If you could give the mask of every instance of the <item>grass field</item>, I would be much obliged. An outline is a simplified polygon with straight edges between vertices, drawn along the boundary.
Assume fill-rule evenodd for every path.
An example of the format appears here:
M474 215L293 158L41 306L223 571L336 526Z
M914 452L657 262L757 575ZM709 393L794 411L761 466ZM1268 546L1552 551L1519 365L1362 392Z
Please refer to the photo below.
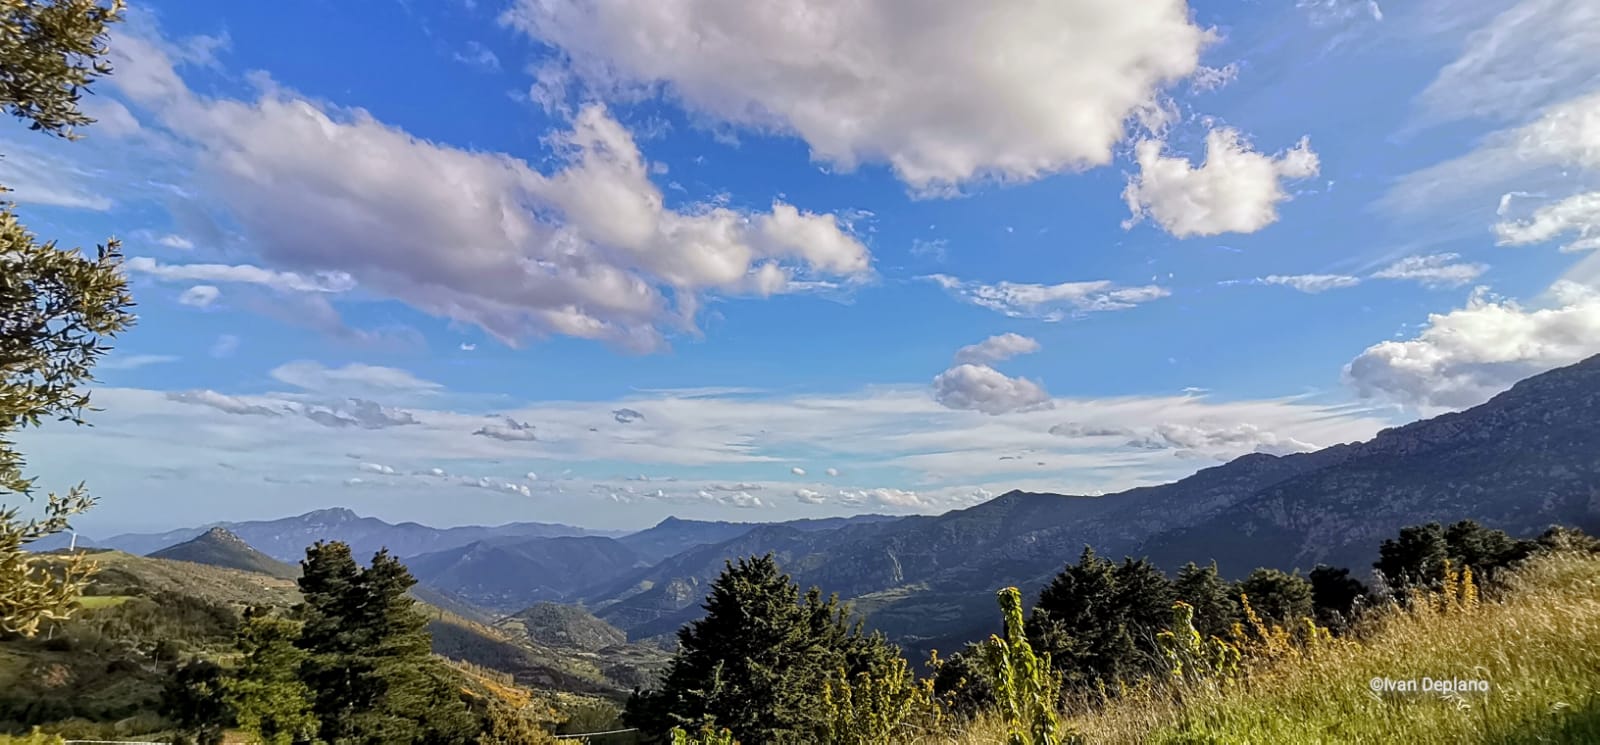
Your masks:
M1088 743L1481 743L1600 742L1600 556L1552 555L1535 560L1513 576L1501 602L1485 602L1470 612L1397 611L1380 620L1362 641L1330 645L1310 658L1264 667L1236 686L1189 689L1179 698L1170 691L1113 702L1104 708L1066 717L1071 728ZM1424 678L1487 680L1487 693L1373 692L1369 687L1373 678L1420 681ZM998 728L981 723L947 742L968 744L1004 742Z

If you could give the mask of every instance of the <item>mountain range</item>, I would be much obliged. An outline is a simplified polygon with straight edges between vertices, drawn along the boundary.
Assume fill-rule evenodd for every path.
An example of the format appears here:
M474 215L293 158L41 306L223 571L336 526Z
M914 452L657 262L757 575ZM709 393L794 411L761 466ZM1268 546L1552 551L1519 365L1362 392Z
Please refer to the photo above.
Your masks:
M1259 566L1306 570L1319 562L1345 566L1365 577L1381 541L1408 524L1469 518L1522 536L1555 524L1600 530L1600 355L1523 381L1478 407L1386 430L1369 440L1290 455L1249 454L1172 483L1093 497L1013 491L976 506L935 516L865 516L766 524L668 519L644 531L622 535L542 523L437 529L412 523L394 525L339 508L281 520L228 524L226 529L273 558L295 560L316 539L345 539L363 555L385 545L408 562L423 587L505 615L551 600L580 606L599 619L581 634L599 640L606 624L632 639L663 638L698 613L706 588L730 558L772 552L801 585L815 585L851 600L878 627L913 650L981 637L993 627L993 589L1013 583L1031 593L1090 544L1103 556L1144 555L1165 569L1215 560L1225 576L1238 577ZM154 552L205 531L195 529L156 535L120 536L105 543Z

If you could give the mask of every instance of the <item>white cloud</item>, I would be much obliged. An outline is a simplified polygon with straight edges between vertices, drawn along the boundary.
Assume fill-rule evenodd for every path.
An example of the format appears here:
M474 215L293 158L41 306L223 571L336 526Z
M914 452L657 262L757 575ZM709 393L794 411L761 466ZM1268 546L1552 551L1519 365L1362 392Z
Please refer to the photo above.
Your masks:
M332 369L315 361L301 360L280 365L268 373L275 380L304 390L321 393L335 393L352 391L389 393L424 392L442 389L439 383L421 379L406 371L394 368L355 363Z
M66 161L34 152L30 149L6 142L5 158L0 158L0 184L11 190L4 193L5 201L104 212L115 206L113 200L86 187L84 183L90 175Z
M81 132L89 137L106 136L113 139L123 139L131 137L141 132L141 124L128 108L118 101L104 96L85 96L80 103L80 109L95 122Z
M148 354L140 354L118 355L113 354L100 360L96 364L96 369L115 370L130 370L158 364L163 364L178 361L179 357L170 355Z
M827 502L827 498L820 492L810 489L802 488L795 490L794 495L799 502L810 505L819 505Z
M834 467L830 467L825 470L825 474L830 477L836 477L840 475L840 470Z
M869 250L832 215L812 213L778 201L768 210L742 210L707 202L669 211L632 136L599 105L587 105L574 115L571 129L548 137L559 167L548 175L506 154L464 150L420 139L356 109L319 106L259 76L257 100L209 99L192 92L174 70L172 46L136 33L120 34L111 46L119 72L110 83L156 114L190 148L210 194L270 266L284 268L321 291L359 284L365 291L401 300L426 313L478 326L510 345L552 334L604 340L642 351L663 346L663 328L692 329L701 294L765 295L812 290L818 277L857 281L871 275ZM173 267L165 272L193 280L224 281L194 274L239 274L240 267ZM138 269L155 272L162 268L148 259Z
M1169 290L1158 285L1124 286L1108 280L1073 282L1050 285L1019 283L1004 281L992 284L962 280L948 275L936 274L925 277L964 301L1017 318L1036 318L1048 321L1058 321L1068 317L1077 317L1092 312L1122 310L1171 295Z
M903 508L925 508L927 504L916 492L893 488L873 488L858 490L840 490L839 495L841 500L847 504L861 504Z
M1528 219L1513 221L1501 221L1494 226L1498 245L1523 245L1546 242L1568 233L1576 233L1575 238L1560 247L1561 252L1575 252L1600 249L1600 191L1577 194L1537 208Z
M790 470L793 475L798 476L805 476L807 472L803 468L799 467L792 467Z
M545 89L564 94L568 75L603 96L631 100L660 88L692 111L716 121L797 135L808 143L815 159L845 170L864 162L887 162L903 182L920 191L936 191L986 177L1021 182L1059 171L1107 164L1130 116L1165 87L1194 73L1211 33L1193 24L1187 3L1175 0L1132 5L1118 0L977 3L937 0L910 5L831 0L779 4L708 0L519 0L501 20L564 54L566 66L540 74L563 81Z
M1306 274L1302 275L1272 275L1259 279L1261 283L1286 286L1302 292L1315 294L1329 290L1350 287L1357 285L1361 282L1361 278L1347 275Z
M155 242L162 246L179 250L191 250L196 246L191 240L181 235L175 234L166 234L157 238Z
M231 396L207 389L166 392L166 399L176 402L206 406L231 414L265 416L280 416L281 412L270 407L250 403L238 397Z
M176 281L197 281L227 283L245 283L263 286L282 291L305 292L345 292L355 287L349 275L342 272L320 272L310 277L291 272L281 272L250 265L196 264L163 264L149 257L131 257L123 265L127 271L149 275L161 280Z
M1315 450L1319 446L1295 438L1282 436L1248 423L1238 423L1227 427L1207 424L1162 423L1146 434L1130 442L1130 446L1154 449L1173 449L1193 451L1221 460L1230 459L1246 453L1259 452L1278 455Z
M1025 378L1010 377L987 365L959 364L939 374L933 380L933 395L935 400L947 408L973 410L993 415L1050 406L1050 397L1039 384Z
M1464 308L1430 316L1427 323L1413 340L1383 342L1368 348L1345 368L1345 377L1363 397L1385 397L1429 413L1469 407L1484 401L1524 377L1582 360L1600 350L1600 291L1563 280L1550 289L1548 307L1527 309L1512 301L1492 298L1483 290L1476 291Z
M480 68L487 71L498 71L501 65L498 56L492 51L479 42L475 41L468 41L462 50L455 52L453 56L454 60L461 63Z
M1040 349L1039 343L1034 339L1014 333L1007 333L990 337L979 343L962 347L955 355L956 362L984 364L1002 361L1020 355L1033 353Z
M359 464L359 470L366 472L384 475L396 475L395 469L389 466L370 462L364 462Z
M178 302L184 305L202 308L208 307L220 297L221 293L217 287L210 285L197 285L189 288L179 295Z
M1130 228L1148 216L1164 230L1178 238L1259 231L1278 220L1277 206L1290 197L1283 187L1283 181L1312 177L1319 172L1319 160L1304 137L1296 146L1273 157L1253 151L1237 130L1221 127L1207 133L1205 161L1196 169L1187 158L1162 156L1163 143L1153 140L1139 141L1134 150L1140 172L1130 177L1123 195L1132 215L1123 227Z
M1493 199L1485 193L1502 191L1506 185L1530 192L1569 180L1563 175L1564 169L1600 170L1600 90L1563 101L1543 109L1532 122L1491 133L1465 155L1407 174L1382 199L1383 206L1401 212L1423 212L1443 210L1469 200Z
M1454 253L1435 254L1435 255L1406 257L1372 274L1372 278L1415 281L1429 288L1448 288L1459 287L1473 282L1489 268L1486 264L1459 262L1460 256Z
M1470 35L1460 56L1443 68L1418 98L1428 122L1443 122L1466 118L1517 119L1554 101L1592 88L1600 75L1600 58L1593 51L1600 48L1600 7L1590 0L1521 0Z
M503 417L499 422L487 424L474 431L472 434L510 442L529 442L538 440L533 426L510 417Z

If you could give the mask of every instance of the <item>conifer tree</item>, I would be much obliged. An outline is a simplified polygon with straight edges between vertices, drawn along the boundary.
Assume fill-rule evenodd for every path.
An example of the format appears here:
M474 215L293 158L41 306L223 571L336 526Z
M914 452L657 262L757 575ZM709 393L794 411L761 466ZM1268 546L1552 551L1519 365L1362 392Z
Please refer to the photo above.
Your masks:
M239 634L238 645L242 658L240 665L226 687L226 700L233 710L238 725L266 745L286 745L309 742L318 730L318 723L312 712L312 692L300 679L299 675L306 656L304 651L294 645L300 634L300 625L292 620L277 617L261 609L250 609Z
M1359 604L1369 594L1366 586L1358 580L1351 577L1348 569L1318 564L1307 576L1311 586L1313 606L1317 622L1330 628L1341 629L1352 620Z
M1089 686L1135 676L1154 669L1160 663L1155 638L1169 620L1173 589L1163 574L1146 560L1126 559L1120 566L1098 556L1087 546L1076 565L1069 565L1042 590L1028 623L1029 640L1035 649L1048 655L1068 687Z
M217 745L222 742L224 729L231 723L231 712L227 704L225 693L225 674L220 666L208 660L194 660L176 668L167 680L162 692L158 709L161 714L170 720L181 733L198 745Z
M1311 583L1297 573L1292 574L1270 568L1258 568L1235 586L1234 599L1238 599L1241 594L1247 596L1251 607L1265 620L1274 625L1289 627L1313 615L1313 605Z
M679 630L680 649L669 663L658 691L638 693L629 700L624 719L628 724L660 737L676 726L694 732L709 724L730 730L739 741L750 743L807 743L820 741L829 726L821 702L827 682L840 671L850 678L863 674L885 676L900 656L881 636L865 634L836 597L825 599L814 589L801 600L797 587L770 555L731 562L711 587L704 605L706 615Z
M1225 639L1232 625L1239 619L1239 610L1236 602L1230 595L1228 584L1220 576L1215 562L1203 567L1190 562L1179 571L1173 586L1175 598L1187 603L1193 610L1192 625L1206 640L1213 636Z
M319 722L319 738L330 743L384 745L411 743L442 745L465 742L477 733L478 724L457 692L458 688L449 671L431 656L426 620L407 593L416 582L404 566L385 551L378 552L365 570L355 563L346 544L335 542L317 544L308 549L300 585L305 600L300 609L305 623L297 645L308 654L302 668L302 680L313 692L313 711Z

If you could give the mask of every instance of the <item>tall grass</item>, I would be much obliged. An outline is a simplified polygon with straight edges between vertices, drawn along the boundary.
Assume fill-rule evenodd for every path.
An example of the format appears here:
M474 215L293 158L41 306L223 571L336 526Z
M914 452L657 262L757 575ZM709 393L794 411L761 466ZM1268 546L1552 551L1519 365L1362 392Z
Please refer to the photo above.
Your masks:
M1242 678L1199 685L1159 684L1134 691L1103 705L1067 713L1068 726L1088 743L1333 743L1356 742L1473 743L1600 742L1600 556L1552 553L1535 559L1509 576L1496 601L1477 604L1454 602L1444 609L1424 602L1380 613L1355 639L1335 640L1305 655L1250 665ZM1373 678L1395 680L1450 679L1487 680L1488 693L1374 692L1368 686ZM1005 742L1000 725L980 722L942 741L959 745Z

